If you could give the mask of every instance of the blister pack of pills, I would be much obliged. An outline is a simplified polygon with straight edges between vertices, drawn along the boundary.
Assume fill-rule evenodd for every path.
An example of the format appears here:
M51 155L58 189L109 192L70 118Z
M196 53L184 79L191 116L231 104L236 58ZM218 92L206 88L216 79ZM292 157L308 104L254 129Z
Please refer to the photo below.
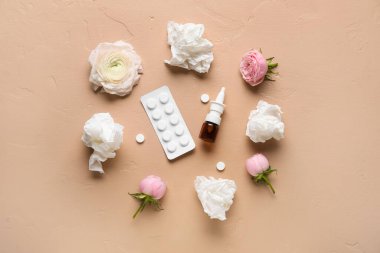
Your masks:
M141 97L141 102L151 122L161 144L168 159L172 160L194 149L195 148L195 144L180 112L168 87L167 86L163 86Z

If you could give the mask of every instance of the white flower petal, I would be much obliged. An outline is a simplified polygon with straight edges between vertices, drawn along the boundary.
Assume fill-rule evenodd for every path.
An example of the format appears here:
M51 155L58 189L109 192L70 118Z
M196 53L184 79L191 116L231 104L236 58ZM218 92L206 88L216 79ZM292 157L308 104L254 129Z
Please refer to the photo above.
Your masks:
M131 45L123 41L117 41L113 43L101 43L90 53L89 62L92 67L89 80L92 84L92 87L95 91L99 89L105 92L121 96L125 96L131 92L133 87L138 83L142 70L141 59L134 50Z
M180 24L170 21L167 26L168 36L168 44L171 45L172 58L169 60L165 60L164 62L171 65L180 67L191 70L194 70L200 73L207 73L213 60L213 55L212 51L213 45L210 41L202 37L204 30L204 24L196 24L190 23L184 24Z
M104 173L101 163L105 161L109 158L114 158L116 155L115 151L119 149L122 143L123 139L123 126L115 122L109 113L97 113L92 116L84 125L84 132L82 136L82 140L86 146L95 149L89 160L89 170Z
M205 212L209 215L211 219L218 219L222 221L226 219L226 211L228 211L230 207L233 203L233 199L237 188L235 183L233 180L223 179L216 179L212 177L197 176L194 182L196 192L197 192L199 200L200 200Z
M277 105L273 105L266 102L262 100L260 100L257 105L256 110L252 110L250 113L248 123L247 122L246 135L254 142L264 142L272 138L279 140L284 138L284 130L285 126L281 118L281 108Z

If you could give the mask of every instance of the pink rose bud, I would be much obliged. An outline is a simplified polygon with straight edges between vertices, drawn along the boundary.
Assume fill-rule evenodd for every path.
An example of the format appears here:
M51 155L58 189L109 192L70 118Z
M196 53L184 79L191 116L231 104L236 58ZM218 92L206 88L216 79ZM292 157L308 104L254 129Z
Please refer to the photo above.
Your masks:
M157 210L162 210L159 203L159 200L165 195L166 191L166 185L162 180L160 177L151 175L143 179L140 183L139 187L141 192L136 193L132 194L128 194L130 195L141 202L140 206L134 214L133 217L134 218L140 213L144 210L145 206L149 204L155 206Z
M246 168L248 172L257 183L262 182L269 186L273 193L274 195L275 191L268 178L269 175L276 170L271 168L268 160L264 155L260 154L257 154L246 160Z
M253 176L257 176L258 174L263 172L269 168L269 162L265 156L261 154L257 154L246 160L246 166L248 173L252 175Z
M155 199L158 200L162 198L165 194L166 190L166 186L165 184L160 177L151 175L143 179L140 183L140 190L141 192L151 196Z
M279 63L274 63L271 61L275 58L273 57L265 59L259 50L252 49L245 54L242 58L240 65L240 71L244 80L253 87L261 83L265 80L270 80L275 81L271 78L271 74L277 74L272 70L277 67Z

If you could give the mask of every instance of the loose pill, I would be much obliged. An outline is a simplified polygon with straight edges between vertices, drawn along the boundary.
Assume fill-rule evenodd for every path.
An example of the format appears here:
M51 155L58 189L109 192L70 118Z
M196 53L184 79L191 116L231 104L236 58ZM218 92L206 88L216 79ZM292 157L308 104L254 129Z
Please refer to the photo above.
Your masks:
M209 95L207 94L202 94L200 100L201 98L201 102L204 103L208 103L209 101Z
M143 143L145 139L144 135L142 134L137 134L135 138L137 143Z
M221 161L219 161L216 165L217 170L219 171L223 171L225 168L225 163Z

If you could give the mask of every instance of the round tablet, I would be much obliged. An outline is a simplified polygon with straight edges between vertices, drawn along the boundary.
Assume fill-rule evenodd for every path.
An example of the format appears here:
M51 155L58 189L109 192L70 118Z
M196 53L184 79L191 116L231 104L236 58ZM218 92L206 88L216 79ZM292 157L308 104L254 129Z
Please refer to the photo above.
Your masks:
M135 138L137 143L143 143L145 139L144 135L142 134L137 134Z
M209 101L209 95L205 93L206 94L202 94L200 100L201 98L201 102L204 103L208 103Z
M162 112L161 111L157 109L158 110L153 111L152 116L153 119L155 120L159 120L161 118L162 114Z
M168 114L172 114L174 110L174 108L173 104L170 103L166 105L164 111L165 109L165 113Z
M171 153L175 152L176 150L176 144L174 142L170 142L167 146L167 150Z
M184 129L182 125L180 125L176 127L175 129L175 133L178 137L179 136L183 135L184 131Z
M188 145L189 143L189 138L186 136L184 136L180 138L180 145L184 147Z
M171 139L171 137L172 135L170 131L166 131L162 134L162 138L165 142L169 142Z
M223 171L225 168L225 163L221 161L219 161L216 165L217 170L219 171Z
M169 120L172 125L177 125L179 123L179 119L178 115L175 115L175 114L171 116Z
M160 93L159 98L159 99L161 103L165 104L169 101L169 97L167 93L164 92Z
M167 122L164 120L160 120L157 124L157 126L158 130L163 131L165 130L167 126Z
M155 99L151 98L150 99L149 98L147 102L147 106L150 110L154 110L152 109L156 108L157 104Z

